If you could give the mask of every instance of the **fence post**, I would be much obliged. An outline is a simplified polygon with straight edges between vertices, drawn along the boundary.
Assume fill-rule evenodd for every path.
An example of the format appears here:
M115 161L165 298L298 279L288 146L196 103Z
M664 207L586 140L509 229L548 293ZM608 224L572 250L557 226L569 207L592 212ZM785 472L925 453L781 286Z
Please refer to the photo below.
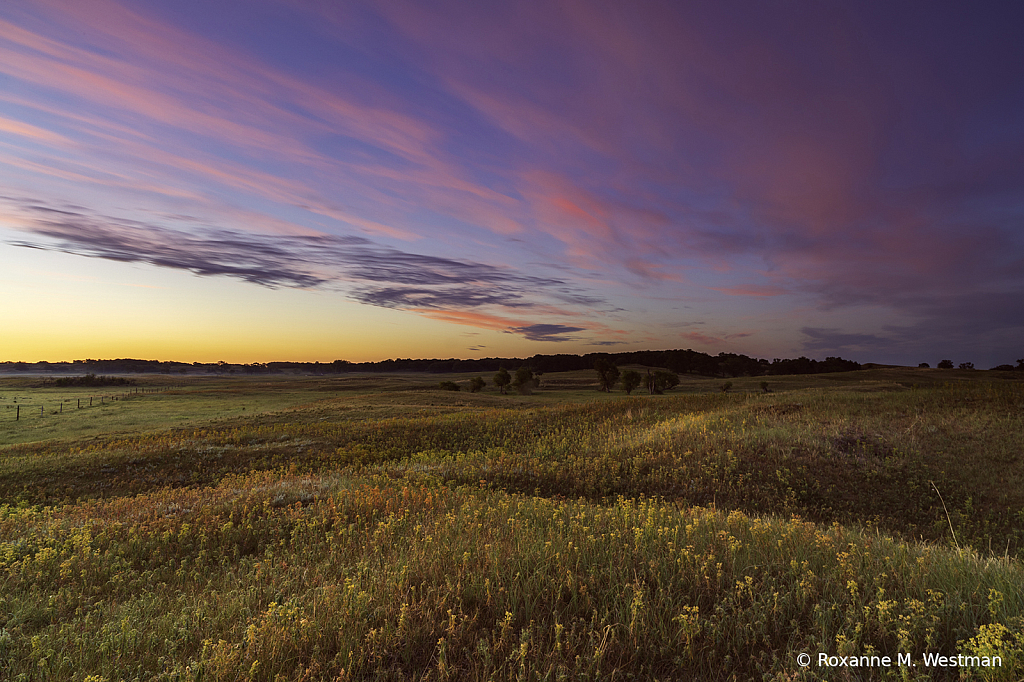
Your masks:
M16 414L16 421L19 421L20 419L20 405L17 405Z

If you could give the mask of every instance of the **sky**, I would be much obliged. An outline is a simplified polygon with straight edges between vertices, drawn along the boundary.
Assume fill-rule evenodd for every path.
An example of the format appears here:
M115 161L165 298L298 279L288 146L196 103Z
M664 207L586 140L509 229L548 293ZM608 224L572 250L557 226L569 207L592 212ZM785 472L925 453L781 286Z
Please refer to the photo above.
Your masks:
M1024 355L1024 3L753 1L336 2L329 0L5 0L0 6L0 360L46 361L118 357L205 362L313 361L506 356L686 348L767 358L807 356L910 365L947 359L987 368Z

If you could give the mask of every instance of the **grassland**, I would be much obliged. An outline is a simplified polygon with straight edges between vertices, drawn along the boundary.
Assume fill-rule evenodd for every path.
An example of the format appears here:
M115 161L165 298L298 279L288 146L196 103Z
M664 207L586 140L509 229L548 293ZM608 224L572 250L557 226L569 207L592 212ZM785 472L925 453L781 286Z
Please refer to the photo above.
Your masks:
M595 392L593 372L544 375L541 389L530 396L436 391L439 376L174 380L179 386L111 403L95 418L76 408L0 427L0 618L0 679L31 680L524 679L1022 679L1024 669L1024 385L1012 374L889 368L831 375L768 378L771 393L762 391L759 378L724 380L686 378L670 396L627 396ZM1001 657L999 667L927 667L923 654ZM819 667L818 652L834 656L890 656L892 667ZM0 394L29 402L53 389L0 379ZM896 664L899 655L911 655L915 666ZM796 659L803 651L814 658L805 668Z

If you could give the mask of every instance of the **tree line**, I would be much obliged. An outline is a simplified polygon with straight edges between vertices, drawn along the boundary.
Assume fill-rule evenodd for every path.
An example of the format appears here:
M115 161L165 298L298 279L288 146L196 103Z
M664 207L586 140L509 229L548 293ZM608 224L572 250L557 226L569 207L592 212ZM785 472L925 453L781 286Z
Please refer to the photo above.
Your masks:
M327 375L354 372L413 372L446 373L494 372L504 367L527 367L534 373L556 372L593 369L599 359L615 365L635 364L661 368L679 374L694 374L713 377L726 377L837 372L861 369L860 363L829 356L823 361L806 358L764 360L733 353L720 353L716 356L689 349L613 353L563 354L539 354L526 358L491 357L479 359L392 359L376 362L352 362L340 359L329 363L307 362L228 363L223 361L210 363L145 360L127 358L104 360L90 359L59 363L39 362L35 363L9 362L0 363L0 367L10 371L82 371L98 374L157 373L265 374L294 372Z
M716 356L688 349L684 350L639 351L616 353L561 354L553 355L538 354L528 358L439 359L396 359L379 362L355 363L337 361L330 366L330 371L421 372L446 373L490 372L511 366L526 366L535 373L544 373L595 369L596 362L601 361L619 366L630 364L662 368L676 374L694 374L713 377L727 377L840 372L861 369L860 363L836 357L828 357L822 361L802 357L794 359L755 359L742 354L720 353Z
M0 362L0 371L14 371L87 372L99 375L141 373L180 374L184 373L233 374L264 374L293 373L329 375L357 372L449 373L495 372L504 367L526 367L535 373L592 370L599 360L619 366L631 364L664 369L677 374L693 374L710 377L732 378L736 377L828 373L862 369L861 363L837 357L827 357L823 360L814 360L803 356L793 359L757 359L742 354L724 353L713 355L689 349L636 351L616 353L599 352L584 354L538 354L528 358L492 357L477 359L392 359L376 362L352 362L338 359L332 362L299 362L229 363L222 361L210 363L145 360L138 359L78 360L72 362L50 363ZM1000 365L993 370L1024 370L1024 359L1017 360L1017 366ZM942 368L955 366L948 360L944 360L937 365ZM961 369L973 369L973 363L960 363Z

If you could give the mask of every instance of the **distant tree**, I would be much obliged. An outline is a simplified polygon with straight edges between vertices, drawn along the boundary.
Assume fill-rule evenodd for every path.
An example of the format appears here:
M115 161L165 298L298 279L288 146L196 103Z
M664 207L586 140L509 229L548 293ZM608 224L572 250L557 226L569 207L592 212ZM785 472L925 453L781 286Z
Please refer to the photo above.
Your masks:
M930 367L929 363L925 362L923 362L918 365L919 368L928 368Z
M959 364L959 369L964 370L974 370L975 368L973 362L965 362Z
M97 376L91 372L85 375L78 377L66 377L53 380L53 385L60 387L82 386L87 387L116 386L119 385L135 385L137 380L120 377Z
M628 370L622 374L621 379L622 388L629 396L632 391L641 385L643 381L643 377L640 373L633 370Z
M450 381L441 381L439 386L442 390L451 391L460 391L460 386L454 382Z
M606 392L610 392L619 378L620 373L618 367L603 357L599 357L595 360L594 367L598 374L600 390Z
M515 376L511 384L521 395L529 395L534 387L534 380L532 370L528 367L522 366L516 370Z
M470 393L475 393L480 391L486 386L486 382L483 378L478 376L470 380L469 389Z
M1017 365L1016 369L1019 370L1024 370L1024 358L1017 360Z
M937 367L941 369L952 369L954 366L952 360L944 359L938 363Z
M680 382L678 375L676 373L669 371L659 371L655 373L656 383L660 388L662 392L669 390L677 386Z
M652 373L648 369L648 373L645 379L645 384L650 394L663 394L665 390L675 387L679 382L678 376L672 372L662 370Z
M991 368L991 371L1010 371L1014 370L1014 366L1007 364L1003 364L995 367Z
M498 387L501 394L506 394L506 388L511 382L511 377L508 371L503 366L493 377L493 383Z

